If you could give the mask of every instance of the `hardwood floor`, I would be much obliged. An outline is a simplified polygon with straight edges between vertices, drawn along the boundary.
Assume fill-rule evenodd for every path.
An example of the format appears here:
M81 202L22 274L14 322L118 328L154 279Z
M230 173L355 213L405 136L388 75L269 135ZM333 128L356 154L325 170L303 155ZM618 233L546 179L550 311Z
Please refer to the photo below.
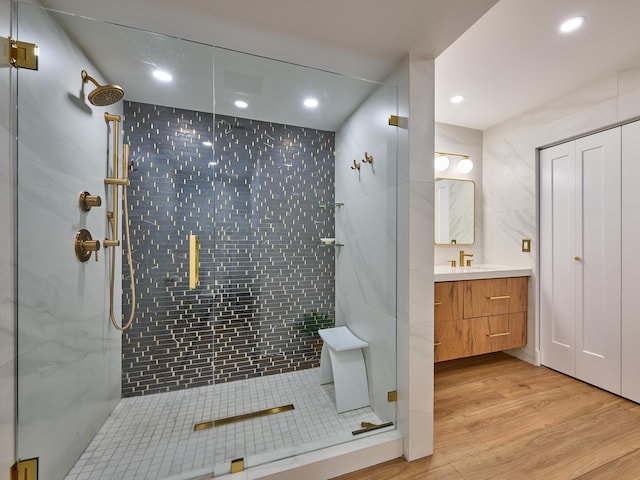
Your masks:
M640 407L636 404L546 368L533 366L502 353L498 353L435 364L434 456L410 462L398 459L340 477L335 480L421 480L426 479L449 480L504 480L536 479L623 480L640 479Z

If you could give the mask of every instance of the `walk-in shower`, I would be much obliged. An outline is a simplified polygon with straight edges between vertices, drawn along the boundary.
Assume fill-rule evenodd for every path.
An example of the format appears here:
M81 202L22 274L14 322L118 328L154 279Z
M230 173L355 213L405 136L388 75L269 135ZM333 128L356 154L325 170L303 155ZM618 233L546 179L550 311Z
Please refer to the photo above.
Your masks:
M20 72L18 140L18 395L17 455L22 458L40 457L40 480L87 479L182 479L224 475L241 464L246 468L372 435L361 428L395 423L395 303L396 129L388 124L388 115L397 113L397 88L78 17L18 3L20 33L61 58L41 58L39 72ZM369 344L364 353L371 405L338 414L332 384L321 385L319 371L320 341L317 330L326 324L344 325ZM78 262L70 245L69 232L88 229L103 247L98 261ZM190 282L190 238L199 238L199 282ZM89 212L77 207L78 193L88 192L105 200ZM32 244L45 226L54 240L46 253ZM152 67L173 72L173 82L156 83L151 76ZM321 101L313 111L301 104L310 90ZM356 172L349 167L364 155L376 159ZM240 96L250 105L241 111L233 104ZM80 71L83 91L77 96Z

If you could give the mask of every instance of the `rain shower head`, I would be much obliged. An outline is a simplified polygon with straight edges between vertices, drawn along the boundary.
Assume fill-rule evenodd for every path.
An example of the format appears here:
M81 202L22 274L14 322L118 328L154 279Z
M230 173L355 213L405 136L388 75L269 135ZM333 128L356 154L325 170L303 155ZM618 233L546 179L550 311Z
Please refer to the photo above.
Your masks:
M85 84L90 81L97 87L88 94L88 99L90 103L96 106L106 106L114 104L123 98L124 94L124 89L117 85L104 85L102 86L97 83L95 79L88 75L87 70L82 70L81 74L84 85Z

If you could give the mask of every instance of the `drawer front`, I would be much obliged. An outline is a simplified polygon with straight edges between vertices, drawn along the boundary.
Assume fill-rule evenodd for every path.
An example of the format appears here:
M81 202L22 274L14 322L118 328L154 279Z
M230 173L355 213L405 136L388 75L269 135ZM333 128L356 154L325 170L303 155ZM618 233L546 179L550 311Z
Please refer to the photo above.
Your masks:
M469 320L473 326L473 334L474 340L473 345L472 354L476 355L521 347L525 346L527 341L526 315L523 311L516 313L484 317Z
M471 326L471 321L463 320L453 320L451 321L444 321L436 323L434 334L435 341L434 346L434 361L439 362L447 360L471 356L473 351L473 332Z
M463 292L463 286L461 282L439 282L434 284L434 317L436 322L447 321L462 318L463 306L463 302L462 298Z
M527 306L527 287L528 277L516 277L512 278L506 278L464 281L464 318L482 317L506 314L517 312L526 312Z

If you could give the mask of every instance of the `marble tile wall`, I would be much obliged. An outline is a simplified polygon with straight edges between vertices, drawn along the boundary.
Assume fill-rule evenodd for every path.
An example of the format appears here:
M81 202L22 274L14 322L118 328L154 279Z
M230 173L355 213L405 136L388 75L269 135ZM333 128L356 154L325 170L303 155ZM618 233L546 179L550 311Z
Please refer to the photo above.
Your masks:
M17 457L14 450L15 376L15 303L14 276L15 268L14 247L15 223L14 210L15 206L14 195L15 170L13 159L13 143L15 139L12 130L11 114L12 88L15 79L14 70L4 67L0 69L0 221L5 228L0 229L0 383L2 387L0 391L0 472L6 473ZM10 37L12 12L11 2L2 0L0 4L0 37Z
M335 235L333 210L313 204L333 202L334 133L220 115L215 115L215 139L212 114L125 101L126 140L131 146L130 224L135 261L138 312L132 328L123 335L123 396L162 392L307 368L319 365L316 343L305 335L300 323L307 312L318 311L334 317L334 248L319 247L320 237ZM200 236L200 282L194 290L189 289L189 233ZM124 279L125 317L128 317L130 289ZM201 145L204 140L215 140L215 148Z
M538 148L625 121L640 116L640 61L611 74L599 81L564 96L508 121L484 131L483 162L484 256L486 263L500 263L529 267L535 270L529 285L528 346L513 353L517 356L533 363L539 363L539 347L537 343L537 254L537 203L538 181L536 152ZM524 237L532 239L532 251L528 253L521 252L521 241Z
M434 64L431 60L412 54L407 56L387 80L398 86L398 115L408 119L408 123L397 130L398 166L397 229L397 321L396 325L397 345L397 426L403 437L403 454L410 461L433 453L433 286L434 190L433 167L431 154L434 150Z

